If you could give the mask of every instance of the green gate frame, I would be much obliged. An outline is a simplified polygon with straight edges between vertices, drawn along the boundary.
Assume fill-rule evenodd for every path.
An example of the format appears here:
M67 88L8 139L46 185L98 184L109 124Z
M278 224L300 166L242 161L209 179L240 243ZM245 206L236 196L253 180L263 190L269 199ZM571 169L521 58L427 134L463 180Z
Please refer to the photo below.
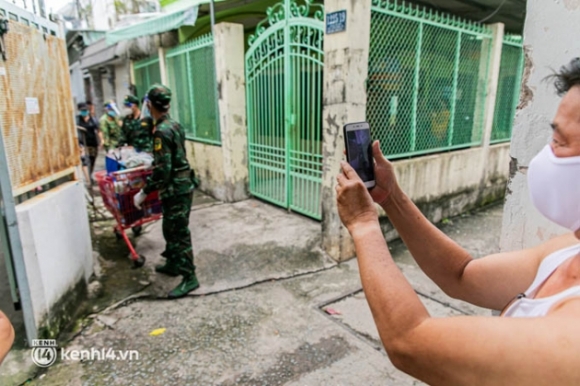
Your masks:
M249 48L246 54L246 69L248 120L248 140L250 191L254 196L319 220L321 216L322 155L322 99L324 56L323 44L324 34L324 13L322 4L316 4L311 0L305 0L300 4L291 0L286 0L266 10L268 17L257 26L255 34L249 38Z
M134 63L133 68L133 72L135 77L134 81L136 90L136 94L138 98L142 98L145 94L148 88L154 83L161 83L161 76L159 60L159 56L158 55L140 60Z

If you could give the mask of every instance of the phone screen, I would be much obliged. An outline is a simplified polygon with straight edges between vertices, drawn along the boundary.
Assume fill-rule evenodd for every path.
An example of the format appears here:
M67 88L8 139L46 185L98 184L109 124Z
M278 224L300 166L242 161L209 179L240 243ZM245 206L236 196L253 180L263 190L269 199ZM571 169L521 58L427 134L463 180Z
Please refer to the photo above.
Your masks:
M363 182L374 181L374 162L372 154L372 141L370 131L371 130L367 128L356 130L346 131L346 144L349 163L356 171L362 180Z

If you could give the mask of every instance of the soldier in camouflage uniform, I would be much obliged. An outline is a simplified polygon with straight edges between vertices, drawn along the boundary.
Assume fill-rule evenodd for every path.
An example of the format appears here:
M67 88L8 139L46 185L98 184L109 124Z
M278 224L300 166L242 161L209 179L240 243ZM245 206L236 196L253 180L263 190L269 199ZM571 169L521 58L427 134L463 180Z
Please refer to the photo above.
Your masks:
M115 110L112 106L112 102L108 102L105 106L104 104L105 112L99 121L99 126L103 136L103 144L106 151L118 147L120 142L119 141L121 137L121 130Z
M183 281L169 293L169 298L178 298L183 296L199 287L195 272L190 231L188 227L193 194L195 177L186 157L184 130L180 124L169 117L168 112L172 92L165 86L157 84L151 87L147 94L147 103L154 122L154 167L153 172L146 185L134 198L135 204L138 208L149 193L159 189L162 205L163 221L162 228L164 237L166 241L166 249L161 255L166 258L166 263L155 268L157 272L173 276L183 275Z
M124 105L127 110L122 122L122 135L120 140L120 144L132 146L139 151L142 151L150 153L153 151L153 138L149 122L140 119L141 112L139 108L140 103L138 98L132 95L127 95L124 100Z

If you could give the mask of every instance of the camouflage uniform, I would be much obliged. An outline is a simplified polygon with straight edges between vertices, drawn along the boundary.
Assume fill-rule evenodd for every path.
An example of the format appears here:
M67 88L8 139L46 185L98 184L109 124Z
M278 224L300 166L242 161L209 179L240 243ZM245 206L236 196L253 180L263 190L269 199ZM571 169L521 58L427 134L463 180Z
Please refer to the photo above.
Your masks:
M141 120L140 117L135 117L131 114L124 117L122 123L122 134L119 142L122 144L126 144L135 148L140 151L151 153L153 150L153 138L150 125L146 120ZM138 105L140 100L134 96L130 95L125 98L124 102L125 104L130 103Z
M118 147L120 142L121 134L121 129L115 117L111 117L105 113L99 120L100 131L102 131L104 140L104 144L105 150L107 150Z
M189 227L189 217L194 187L193 172L186 157L185 142L185 135L182 126L165 114L155 122L155 130L153 137L154 170L143 190L146 195L158 189L162 203L163 221L162 227L167 249L161 255L167 259L167 263L163 266L156 267L157 272L184 276L184 282L170 293L170 297L179 297L171 295L174 291L178 291L179 287L188 281L194 280L197 288L198 284L195 275L191 237ZM162 85L153 86L148 93L150 101L154 104L157 98L169 103L171 91ZM184 293L180 291L179 296L184 296L190 289Z

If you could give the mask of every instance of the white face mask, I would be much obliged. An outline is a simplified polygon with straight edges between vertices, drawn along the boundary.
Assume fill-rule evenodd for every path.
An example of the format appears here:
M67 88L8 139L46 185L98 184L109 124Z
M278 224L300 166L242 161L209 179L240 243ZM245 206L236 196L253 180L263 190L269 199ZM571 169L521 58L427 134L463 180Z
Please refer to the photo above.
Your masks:
M123 115L126 116L132 115L133 112L131 108L125 107L123 110Z
M580 156L559 158L555 156L550 146L548 144L531 162L528 169L527 177L531 200L540 213L553 222L574 232L580 229Z

